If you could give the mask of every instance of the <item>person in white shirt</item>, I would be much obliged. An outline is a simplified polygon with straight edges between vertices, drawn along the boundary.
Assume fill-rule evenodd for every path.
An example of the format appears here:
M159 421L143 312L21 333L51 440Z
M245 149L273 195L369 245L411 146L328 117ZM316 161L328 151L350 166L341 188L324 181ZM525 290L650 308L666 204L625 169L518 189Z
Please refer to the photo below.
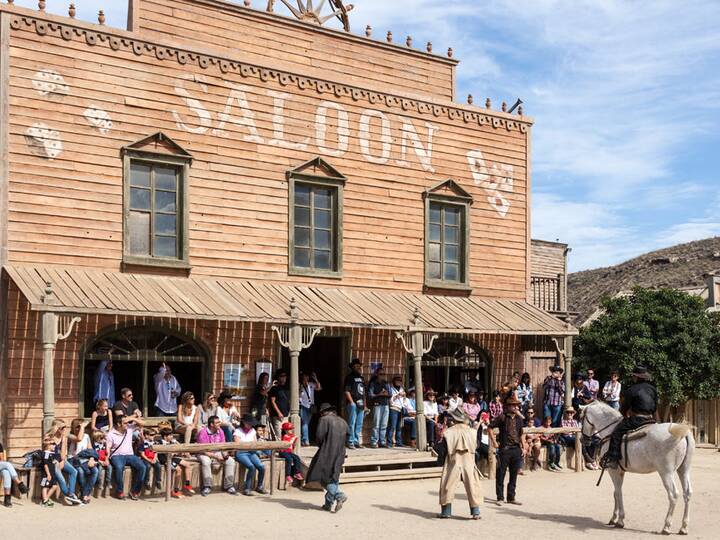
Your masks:
M154 377L154 384L157 397L155 403L156 416L175 416L178 410L177 399L180 395L182 390L178 381L167 364L163 363Z
M429 444L434 444L436 440L436 427L439 416L438 404L436 401L436 393L431 389L425 393L424 408L424 412L426 420L428 439Z
M246 468L246 475L242 494L248 496L252 495L252 491L256 470L258 475L255 491L262 494L266 493L264 486L265 468L260 460L258 451L246 450L240 450L234 455L237 462ZM234 432L233 440L237 443L246 442L257 442L257 435L253 426L256 420L254 416L250 414L243 415L239 426Z
M462 396L460 397L458 389L454 387L451 391L449 402L449 406L448 411L451 412L458 408L462 406L463 402Z
M416 448L417 431L416 418L416 408L415 389L410 387L407 394L407 397L403 399L403 412L404 416L403 420L403 424L410 427L411 433L411 447Z
M618 411L620 407L620 398L622 387L621 383L619 381L618 373L614 370L610 375L610 380L606 382L603 388L602 395L603 399L612 407Z
M315 395L316 391L321 391L322 387L317 378L314 372L311 374L307 373L303 373L300 388L299 399L300 397L301 436L301 446L309 446L310 442L309 435L309 428L312 417L312 409L315 404Z
M402 383L402 378L399 376L394 376L390 389L389 412L389 418L386 435L387 445L389 448L394 447L403 447L402 432L402 425L403 427L402 417L403 401L405 397L405 392Z

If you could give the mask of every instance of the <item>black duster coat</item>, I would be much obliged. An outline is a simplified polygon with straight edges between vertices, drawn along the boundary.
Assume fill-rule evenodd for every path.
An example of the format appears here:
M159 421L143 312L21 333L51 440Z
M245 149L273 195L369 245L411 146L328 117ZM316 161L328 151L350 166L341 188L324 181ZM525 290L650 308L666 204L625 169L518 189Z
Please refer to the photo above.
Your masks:
M320 418L316 432L316 438L319 448L312 460L305 482L318 482L323 486L332 483L338 483L342 467L344 463L346 454L345 446L348 430L348 425L345 420L334 414L329 414Z

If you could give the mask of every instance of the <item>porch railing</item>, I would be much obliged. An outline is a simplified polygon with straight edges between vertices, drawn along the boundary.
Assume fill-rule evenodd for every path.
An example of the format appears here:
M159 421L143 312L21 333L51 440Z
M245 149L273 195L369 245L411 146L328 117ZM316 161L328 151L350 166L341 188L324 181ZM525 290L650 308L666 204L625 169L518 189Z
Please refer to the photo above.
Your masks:
M545 311L552 312L561 312L566 310L566 302L564 288L563 274L559 274L555 277L537 276L531 276L531 297L533 305Z

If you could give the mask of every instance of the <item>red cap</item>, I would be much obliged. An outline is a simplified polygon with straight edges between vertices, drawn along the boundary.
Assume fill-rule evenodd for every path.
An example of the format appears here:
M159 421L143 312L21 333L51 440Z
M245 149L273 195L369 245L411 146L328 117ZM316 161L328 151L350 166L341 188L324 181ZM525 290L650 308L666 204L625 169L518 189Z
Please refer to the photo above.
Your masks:
M282 424L281 429L284 431L288 431L295 428L293 424L289 422L286 422Z

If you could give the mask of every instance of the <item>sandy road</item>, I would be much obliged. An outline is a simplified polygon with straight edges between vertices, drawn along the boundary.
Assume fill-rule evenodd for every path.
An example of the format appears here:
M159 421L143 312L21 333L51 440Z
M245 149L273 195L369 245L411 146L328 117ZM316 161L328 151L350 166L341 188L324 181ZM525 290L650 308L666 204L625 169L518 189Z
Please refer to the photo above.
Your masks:
M75 508L58 506L48 510L29 503L16 503L13 509L0 508L0 538L11 540L60 539L136 540L150 538L194 539L227 538L268 538L329 539L346 538L398 539L457 538L486 534L509 538L554 539L578 538L589 539L656 538L662 524L667 505L665 492L657 475L627 477L625 493L627 517L625 530L608 529L604 525L612 512L612 488L607 476L599 488L595 487L597 473L539 472L520 477L518 498L524 503L522 507L494 506L494 486L487 482L482 483L486 498L481 521L471 522L464 494L459 492L454 507L456 519L436 520L438 480L409 481L347 486L346 491L350 500L339 514L330 514L320 510L321 493L296 490L279 492L273 497L231 497L219 494L166 503L160 499L141 501L97 500L87 507ZM693 470L694 494L689 538L718 538L717 513L720 509L720 452L700 449L696 454ZM679 503L673 529L677 531L682 510Z

